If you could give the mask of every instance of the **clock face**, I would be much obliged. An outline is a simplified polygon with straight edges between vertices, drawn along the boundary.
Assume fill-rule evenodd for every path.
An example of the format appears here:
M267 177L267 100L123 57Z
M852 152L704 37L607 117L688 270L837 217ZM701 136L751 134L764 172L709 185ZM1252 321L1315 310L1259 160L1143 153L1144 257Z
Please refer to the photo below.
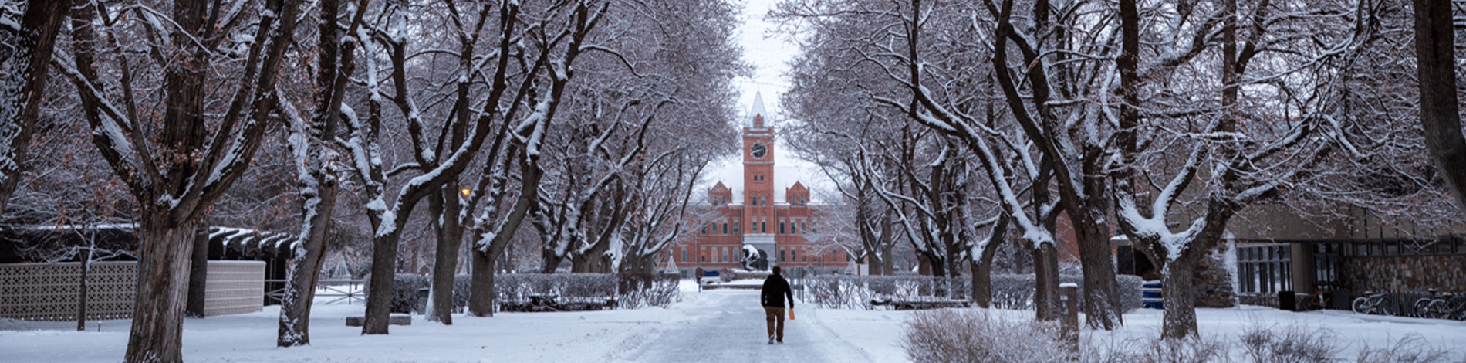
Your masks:
M751 155L755 158L763 158L767 151L765 145L761 143L755 143L751 148Z

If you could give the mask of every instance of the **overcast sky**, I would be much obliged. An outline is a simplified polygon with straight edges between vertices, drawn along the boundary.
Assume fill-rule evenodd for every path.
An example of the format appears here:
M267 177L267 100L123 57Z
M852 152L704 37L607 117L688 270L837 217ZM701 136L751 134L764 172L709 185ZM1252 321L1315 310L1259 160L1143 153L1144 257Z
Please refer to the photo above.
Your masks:
M785 36L772 33L774 25L763 20L777 0L747 0L743 13L743 23L738 34L744 60L755 68L753 78L743 77L735 81L742 91L739 99L740 123L746 123L753 116L748 114L756 93L761 93L768 116L764 115L766 121L772 121L776 129L785 124L786 119L780 106L780 97L789 87L785 75L788 69L788 64L798 53L796 45L786 41ZM777 203L784 203L784 189L799 181L811 189L813 202L822 203L825 190L832 188L832 183L817 170L813 164L800 160L789 152L788 141L783 133L776 134L774 183ZM705 185L710 186L720 181L734 190L735 202L743 196L741 155L729 155L710 166L710 175ZM697 193L706 193L704 188Z

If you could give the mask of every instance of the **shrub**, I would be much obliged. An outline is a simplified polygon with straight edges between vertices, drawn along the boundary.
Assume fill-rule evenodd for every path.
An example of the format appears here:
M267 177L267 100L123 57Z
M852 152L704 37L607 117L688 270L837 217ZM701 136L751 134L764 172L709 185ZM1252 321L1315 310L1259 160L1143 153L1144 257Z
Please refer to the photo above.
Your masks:
M394 278L393 296L389 309L391 313L414 313L419 300L418 290L431 287L431 276L411 274L396 274ZM454 313L461 313L468 304L470 288L470 277L466 275L456 275L454 279L453 307Z
M1243 349L1253 362L1262 363L1330 363L1337 350L1331 342L1337 340L1332 331L1327 329L1308 330L1295 324L1281 329L1256 326L1249 327L1238 337Z
M870 276L822 275L799 280L808 288L808 302L824 307L855 309L871 309L871 300L902 300L913 301L947 299L967 300L970 290L970 276L951 278L924 276ZM1034 310L1033 299L1036 290L1032 275L1000 274L991 275L992 307L1001 309L1024 310ZM1121 312L1128 312L1141 306L1140 277L1120 274L1117 278L1118 292L1121 296ZM1060 282L1082 283L1082 275L1065 275L1060 277ZM1081 289L1081 303L1083 303L1083 293Z
M1071 347L1061 342L1058 324L1051 322L1038 322L1027 319L1008 319L1001 316L994 316L988 309L940 309L916 312L904 325L902 345L911 361L920 363L937 362L992 362L996 363L1061 362L1070 361Z
M1425 338L1419 334L1411 333L1387 347L1377 349L1366 346L1360 351L1356 361L1362 363L1445 363L1451 361L1450 353L1444 350L1428 347L1425 343ZM1462 362L1466 362L1466 357L1463 357Z
M1228 362L1226 343L1207 337L1189 337L1181 340L1137 339L1107 341L1107 345L1102 346L1093 341L1082 342L1082 354L1080 362L1089 363L1191 363Z

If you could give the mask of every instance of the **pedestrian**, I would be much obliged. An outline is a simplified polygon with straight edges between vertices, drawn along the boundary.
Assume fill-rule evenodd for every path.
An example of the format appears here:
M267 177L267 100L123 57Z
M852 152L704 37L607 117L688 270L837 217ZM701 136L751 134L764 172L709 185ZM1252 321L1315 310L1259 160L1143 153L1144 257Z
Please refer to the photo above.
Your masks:
M694 281L697 286L699 294L702 289L701 285L703 285L701 281L704 273L704 271L701 267L697 267L695 271Z
M787 298L789 310L793 308L793 301L792 292L788 283L781 274L782 270L779 266L774 266L771 274L762 285L761 302L765 311L768 334L768 344L783 343L785 314L785 301Z

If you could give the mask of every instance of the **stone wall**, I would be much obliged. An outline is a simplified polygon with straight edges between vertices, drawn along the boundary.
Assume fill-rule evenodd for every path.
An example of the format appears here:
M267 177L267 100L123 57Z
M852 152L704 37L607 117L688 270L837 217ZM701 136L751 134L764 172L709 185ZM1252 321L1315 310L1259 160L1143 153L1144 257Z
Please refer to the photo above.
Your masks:
M1232 307L1237 305L1237 296L1233 287L1233 276L1229 269L1225 268L1225 260L1220 253L1215 253L1198 263L1195 269L1193 281L1197 307ZM1228 248L1225 253L1234 253Z
M1465 292L1466 286L1466 255L1418 255L1412 256L1361 257L1343 258L1340 272L1353 289L1360 292L1368 290L1400 292L1412 292L1433 289L1444 291Z

